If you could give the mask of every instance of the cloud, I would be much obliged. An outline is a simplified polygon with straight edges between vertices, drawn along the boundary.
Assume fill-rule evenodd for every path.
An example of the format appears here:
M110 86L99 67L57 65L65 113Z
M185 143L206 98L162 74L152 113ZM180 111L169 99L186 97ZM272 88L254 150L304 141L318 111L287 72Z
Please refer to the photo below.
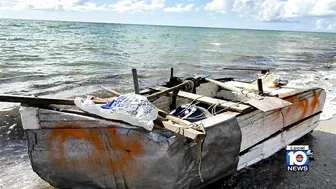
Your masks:
M286 0L288 1L280 0L213 0L205 5L205 10L214 11L224 13L236 13L243 16L249 16L261 21L278 21L304 17L336 16L336 0Z
M160 9L164 8L165 0L118 0L118 2L116 4L112 4L107 7L109 7L116 11L121 12L137 12L148 11L152 11L156 9Z
M189 4L184 7L183 8L182 4L178 4L174 7L168 7L163 10L166 12L185 12L192 11L192 10L194 6L194 4Z
M12 1L6 0L1 0L0 5L0 10L23 10L27 9L38 10L66 10L77 11L96 10L100 10L105 9L105 5L99 6L98 6L94 3L93 3L88 0L10 0Z
M324 19L320 19L316 21L316 28L314 29L321 30L335 30L336 28L336 22L334 21L332 21Z
M216 20L216 18L213 13L209 13L210 19L212 20Z

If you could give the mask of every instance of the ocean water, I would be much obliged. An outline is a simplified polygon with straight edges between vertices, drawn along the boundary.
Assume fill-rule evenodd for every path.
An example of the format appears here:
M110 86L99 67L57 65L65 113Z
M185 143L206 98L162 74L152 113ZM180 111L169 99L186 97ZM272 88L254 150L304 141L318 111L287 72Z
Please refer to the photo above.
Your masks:
M116 89L123 93L132 90L132 81L131 68L137 68L141 87L162 83L168 79L170 74L170 68L174 67L176 76L195 76L203 74L210 74L214 77L234 77L241 80L250 80L259 75L255 72L222 70L226 66L249 66L268 67L282 79L289 79L289 86L302 88L318 86L327 89L327 101L321 119L327 119L336 113L336 34L324 33L243 30L229 29L135 25L94 23L18 20L0 19L0 93L9 94L68 97L89 94L102 95L99 86L103 86ZM26 152L25 141L18 112L17 104L0 103L0 171L0 188L42 188L46 185L32 172Z

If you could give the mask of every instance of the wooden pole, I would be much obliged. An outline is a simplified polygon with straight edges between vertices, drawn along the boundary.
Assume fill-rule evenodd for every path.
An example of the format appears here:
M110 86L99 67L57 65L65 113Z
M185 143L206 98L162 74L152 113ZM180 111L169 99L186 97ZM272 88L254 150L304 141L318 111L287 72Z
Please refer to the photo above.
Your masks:
M259 95L262 95L263 93L263 88L262 79L257 79L258 85L258 91Z
M132 71L134 86L134 88L135 94L139 94L140 93L138 79L137 70L133 68Z
M255 71L261 71L262 74L265 74L269 72L270 70L268 68L252 67L226 67L222 69L231 70L240 70Z
M183 83L167 89L162 91L160 91L151 95L147 96L147 99L150 101L155 99L166 94L168 94L168 93L173 91L176 90L183 88L188 84L188 81L187 81L183 82Z
M57 104L64 105L74 105L74 100L72 99L58 99L38 97L22 96L14 95L0 94L0 102L15 102L24 104L41 105Z
M208 78L205 78L205 80L215 84L225 89L237 92L237 93L242 94L242 89L238 88L234 86L229 85L219 81ZM250 98L258 98L258 96L256 94L249 92L245 94L243 94Z
M106 88L102 86L99 86L106 91L107 91L114 95L119 96L120 96L120 93L116 91L109 89Z
M171 70L171 75L170 73L171 76L169 77L173 77L173 75L174 69L172 67Z

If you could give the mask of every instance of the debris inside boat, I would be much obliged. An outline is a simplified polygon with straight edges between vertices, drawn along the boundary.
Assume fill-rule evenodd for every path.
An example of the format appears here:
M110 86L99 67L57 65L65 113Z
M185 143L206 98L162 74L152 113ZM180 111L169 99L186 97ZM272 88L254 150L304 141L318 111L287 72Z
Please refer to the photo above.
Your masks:
M10 95L0 95L0 101L21 103L20 114L27 138L28 152L32 168L41 178L57 188L200 188L270 156L310 132L318 126L319 120L326 98L325 90L320 88L298 89L288 87L267 69L243 68L244 69L261 71L262 75L252 83L237 81L231 78L213 79L209 77L186 78L174 77L172 68L170 80L165 85L152 87L139 91L136 70L133 70L135 93L121 94L114 90L103 88L111 93L112 98L104 99L95 97L68 99L57 99Z

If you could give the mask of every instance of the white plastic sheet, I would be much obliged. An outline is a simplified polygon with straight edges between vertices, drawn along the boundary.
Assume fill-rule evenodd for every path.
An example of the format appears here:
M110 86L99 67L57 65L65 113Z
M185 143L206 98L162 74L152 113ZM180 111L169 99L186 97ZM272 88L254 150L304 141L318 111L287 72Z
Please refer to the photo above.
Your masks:
M158 110L152 103L148 101L146 97L139 95L130 93L131 94L122 95L113 99L109 102L101 107L97 106L94 102L88 99L81 98L79 97L75 98L75 103L77 107L86 112L97 115L104 118L109 119L116 120L120 120L133 125L145 128L147 130L151 131L154 125L153 121L157 118L158 114Z

